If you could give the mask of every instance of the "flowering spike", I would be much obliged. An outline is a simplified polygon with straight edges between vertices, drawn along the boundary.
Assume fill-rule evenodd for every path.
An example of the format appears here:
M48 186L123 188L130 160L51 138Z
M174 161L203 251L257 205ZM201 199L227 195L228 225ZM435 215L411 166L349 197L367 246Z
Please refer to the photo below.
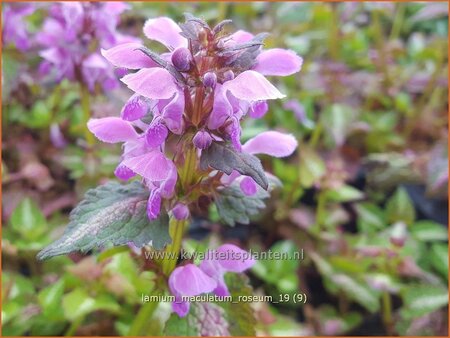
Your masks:
M246 116L260 118L269 110L267 101L285 97L263 75L285 76L300 70L302 61L294 52L277 49L263 51L264 34L253 35L241 30L231 35L221 34L224 25L231 21L225 20L212 29L202 20L187 14L185 22L179 25L169 18L151 18L144 25L144 34L150 39L164 44L168 51L160 55L136 42L130 42L102 51L103 56L115 66L138 70L124 76L122 80L134 93L122 110L121 118L115 117L89 121L88 128L103 142L124 142L122 160L114 174L124 180L138 174L150 192L147 204L147 214L150 221L158 218L163 208L172 207L169 213L172 218L181 222L190 217L190 204L197 203L196 197L205 197L205 201L214 201L219 209L240 201L260 201L268 196L269 181L260 160L254 154L261 154L280 157L292 155L298 144L293 136L271 131L262 132L241 146L241 120ZM169 278L169 288L179 302L173 305L173 310L183 317L189 312L189 303L180 301L182 296L213 292L220 296L230 294L223 278L226 272L243 272L254 264L253 258L233 259L229 255L244 255L244 250L226 244L215 251L229 257L205 259L198 267L192 264L175 268ZM67 58L59 49L48 48L42 55L50 64ZM226 214L219 212L225 222L231 224L238 219L245 221L255 212L241 214L236 208L236 218L228 219ZM88 60L86 67L100 67L102 62L95 56ZM181 237L173 239L173 248L180 248ZM74 67L67 65L68 71L74 76ZM168 274L174 267L162 271Z

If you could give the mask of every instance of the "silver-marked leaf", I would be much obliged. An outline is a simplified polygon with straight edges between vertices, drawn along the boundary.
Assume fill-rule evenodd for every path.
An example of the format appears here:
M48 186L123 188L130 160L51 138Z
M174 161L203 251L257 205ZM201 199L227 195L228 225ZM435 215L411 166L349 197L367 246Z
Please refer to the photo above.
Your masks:
M173 313L167 322L163 333L167 336L229 336L230 334L228 328L229 324L224 318L224 310L219 306L213 303L200 302L190 303L190 312L184 317L179 317L177 314Z
M255 330L256 322L253 309L250 303L239 299L239 297L248 297L253 295L253 290L249 283L248 277L244 274L229 273L225 275L225 281L233 301L231 302L222 302L216 303L225 310L225 317L229 324L229 331L232 336L255 336L256 334Z
M138 182L133 182L124 186L113 181L86 192L85 198L70 214L70 222L62 237L43 249L36 257L41 260L75 251L85 252L91 249L109 244L116 246L125 245L130 242L139 247L152 243L153 247L159 250L171 242L168 230L168 217L166 213L156 220L151 222L147 219L146 206L149 192Z
M247 224L250 222L250 218L260 213L260 210L265 208L265 203L262 201L270 196L268 192L259 187L258 188L256 194L249 196L245 195L240 188L238 181L236 180L231 185L220 190L215 199L215 203L219 214L222 220L228 225L232 226L236 223Z
M402 297L404 305L401 311L402 317L409 319L419 317L433 312L448 305L448 291L446 287L435 285L420 285L412 285L405 288L402 293Z
M200 162L200 168L203 170L207 170L209 166L214 169L222 171L229 175L235 170L244 175L252 177L256 183L266 190L268 189L268 181L260 161L257 157L247 153L237 151L228 144L213 142L209 148L202 151Z

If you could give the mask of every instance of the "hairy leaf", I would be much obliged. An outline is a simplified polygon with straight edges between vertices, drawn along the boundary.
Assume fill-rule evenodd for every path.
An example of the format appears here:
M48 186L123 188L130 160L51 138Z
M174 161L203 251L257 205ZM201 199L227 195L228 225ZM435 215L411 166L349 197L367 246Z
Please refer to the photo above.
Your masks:
M240 188L238 181L234 181L231 185L220 190L219 194L216 196L215 201L219 215L224 222L232 227L235 223L248 224L251 217L260 213L260 210L265 208L265 203L262 201L270 196L268 192L258 187L256 194L249 196L245 195Z
M229 324L224 318L224 310L219 306L213 303L200 302L196 303L191 303L190 311L186 317L180 317L176 314L172 314L165 326L164 333L167 336L229 336L230 334L228 328Z
M152 60L163 68L164 68L174 77L179 81L183 83L185 83L185 79L181 73L176 70L174 66L165 60L163 59L157 54L149 49L145 47L143 47L137 48L152 59Z
M227 19L218 23L212 30L215 35L219 33L223 30L224 26L225 26L232 23L232 20L228 19Z
M219 54L223 55L231 53L245 49L249 52L254 52L254 51L259 49L259 47L263 45L263 42L266 37L270 34L266 33L259 33L254 37L250 40L244 43L238 44L235 45L227 48L221 51Z
M225 56L226 55L238 52L238 57L231 59L229 65L232 67L241 71L244 71L252 68L255 63L256 58L260 52L263 44L263 40L267 37L268 33L260 33L251 40L243 44L239 44L222 52Z
M116 246L124 245L131 242L138 247L148 244L151 240L154 249L161 249L171 241L168 231L168 215L163 215L152 223L148 219L146 213L146 206L149 192L138 182L134 182L127 185L122 185L115 182L110 182L106 184L90 190L86 193L85 198L70 214L70 222L63 236L41 251L37 256L40 260L76 251L85 252L93 248L105 245L110 243Z
M257 157L243 152L239 152L230 146L231 145L215 142L207 149L202 151L200 162L200 167L202 170L206 170L210 167L223 172L229 175L235 170L244 175L252 177L256 183L266 190L268 189L268 181L260 161Z
M222 302L218 303L225 311L225 317L229 324L229 331L232 336L256 336L255 332L256 320L254 316L254 312L249 302L238 301L239 296L253 296L253 290L249 284L249 280L247 276L243 274L229 273L225 275L225 281L234 302Z

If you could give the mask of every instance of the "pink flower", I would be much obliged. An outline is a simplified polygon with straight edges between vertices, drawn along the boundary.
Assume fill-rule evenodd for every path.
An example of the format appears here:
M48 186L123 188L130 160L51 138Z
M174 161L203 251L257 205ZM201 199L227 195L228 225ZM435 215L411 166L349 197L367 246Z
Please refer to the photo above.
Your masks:
M204 293L214 292L218 296L228 296L229 292L224 280L224 274L227 272L241 273L250 268L255 264L255 260L245 251L232 244L224 244L215 251L208 251L205 258L198 267L193 264L190 264L176 268L169 277L169 286L171 293L175 296L176 300L172 305L173 310L181 317L186 316L189 311L190 305L188 301L182 299L182 296L195 296Z
M41 29L36 35L36 42L43 48L39 54L44 60L40 65L40 69L45 75L49 72L53 72L57 81L67 78L71 81L80 81L86 84L92 92L97 83L101 85L104 91L114 89L118 84L115 72L99 53L99 49L93 51L91 46L98 45L102 48L109 48L116 44L130 41L140 41L133 38L124 36L116 31L116 27L119 22L121 13L129 7L125 4L120 2L106 2L99 4L95 4L84 2L63 2L52 4L49 10L49 15L45 20Z

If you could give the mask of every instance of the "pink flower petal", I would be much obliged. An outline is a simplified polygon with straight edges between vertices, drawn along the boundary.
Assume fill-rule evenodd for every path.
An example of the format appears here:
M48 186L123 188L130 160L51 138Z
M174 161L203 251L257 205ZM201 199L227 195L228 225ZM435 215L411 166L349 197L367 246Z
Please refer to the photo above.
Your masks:
M295 73L300 71L303 62L302 58L298 56L295 52L288 50L276 48L263 51L258 55L256 59L256 64L252 69L264 75L268 75L283 76L291 75Z
M231 244L225 244L216 249L217 253L218 261L221 267L225 270L231 272L235 272L240 273L252 267L255 263L255 261L248 252L243 250L236 246Z
M266 101L258 101L260 102L255 102L255 103L251 105L249 112L249 116L256 119L256 118L260 118L264 116L267 113L268 109L268 105Z
M141 51L137 49L144 46L138 43L125 43L106 50L101 48L101 54L112 64L117 67L121 67L131 69L151 68L156 66L156 63Z
M150 105L147 99L138 94L133 94L129 99L122 109L121 114L121 118L127 121L134 121L139 119L145 116L150 109Z
M157 150L151 151L141 155L124 159L121 163L137 174L150 181L163 181L168 178L172 168L172 162L165 157L162 153Z
M83 61L83 67L89 68L93 68L108 69L108 64L98 53L94 53L89 56Z
M209 276L198 267L192 264L189 264L184 266L178 267L172 272L169 278L169 286L172 293L176 295L189 296L193 296L213 291L217 287L217 282Z
M144 68L133 74L128 74L120 80L127 85L133 91L141 95L151 99L167 99L173 96L178 90L173 78L171 74L167 70L160 68Z
M183 121L182 116L184 111L185 105L185 100L184 95L182 91L177 91L174 97L162 110L162 115L166 124L170 131L178 135L183 132Z
M233 112L233 108L226 96L226 91L222 85L218 84L217 83L214 94L214 99L213 108L211 113L208 119L208 128L213 130L219 128L232 113Z
M253 34L242 30L238 30L230 36L231 39L237 43L244 43L250 41L254 36Z
M170 49L175 49L179 47L187 47L188 43L186 39L180 35L181 29L172 19L165 17L160 17L153 19L148 19L145 24L143 30L147 38L157 41L163 44Z
M132 125L128 122L121 119L117 117L105 117L107 118L95 119L90 119L87 125L88 129L100 140L107 143L112 143L123 142L135 139L139 136L138 135Z
M246 152L252 154L265 154L276 157L285 157L291 155L294 151L298 145L297 141L293 136L289 134L285 134L274 131L268 131L261 133L249 140L244 144L242 149Z
M224 89L230 91L232 95L239 99L246 101L259 101L263 100L283 98L286 95L281 94L264 76L252 70L248 70L238 75L235 79L228 81L223 84Z
M157 219L160 213L161 207L161 195L158 190L159 189L155 189L150 192L150 195L147 204L147 216L149 220L153 220Z

